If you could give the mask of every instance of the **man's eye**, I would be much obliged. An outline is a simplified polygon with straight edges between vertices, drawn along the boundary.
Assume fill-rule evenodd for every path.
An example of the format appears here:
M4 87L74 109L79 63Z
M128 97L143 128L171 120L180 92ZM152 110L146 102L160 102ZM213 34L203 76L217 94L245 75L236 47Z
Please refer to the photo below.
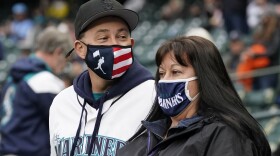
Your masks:
M107 39L107 37L100 37L102 38L99 38L97 39L102 41Z
M117 38L124 39L128 38L127 37L126 35L121 35Z
M159 76L160 78L164 77L165 73L163 72L159 72Z

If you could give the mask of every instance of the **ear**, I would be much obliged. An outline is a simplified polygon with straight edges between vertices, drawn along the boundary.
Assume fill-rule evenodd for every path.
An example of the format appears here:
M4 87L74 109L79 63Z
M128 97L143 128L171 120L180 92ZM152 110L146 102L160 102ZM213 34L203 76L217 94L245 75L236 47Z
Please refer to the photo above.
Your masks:
M76 53L80 58L85 59L87 51L87 46L82 43L78 40L77 39L74 43L74 48Z
M133 38L131 38L131 46L133 47L135 42Z

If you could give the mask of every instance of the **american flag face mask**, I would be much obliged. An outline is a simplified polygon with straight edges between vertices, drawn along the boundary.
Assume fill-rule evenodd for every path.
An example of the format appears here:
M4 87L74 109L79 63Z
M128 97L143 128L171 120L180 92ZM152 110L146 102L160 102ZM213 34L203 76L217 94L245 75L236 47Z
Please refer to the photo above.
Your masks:
M125 73L133 63L132 49L131 45L129 46L123 46L115 45L107 46L103 46L87 45L87 52L86 56L85 61L88 67L100 77L107 80L110 80L118 78L125 74Z

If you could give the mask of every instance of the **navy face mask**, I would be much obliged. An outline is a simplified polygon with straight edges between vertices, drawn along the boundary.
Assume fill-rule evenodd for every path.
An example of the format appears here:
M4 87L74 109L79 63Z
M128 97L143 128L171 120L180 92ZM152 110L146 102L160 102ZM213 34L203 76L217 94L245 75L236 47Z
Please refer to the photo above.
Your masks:
M131 46L123 46L115 45L107 46L103 46L87 45L86 43L87 47L87 53L85 58L85 62L90 69L100 77L107 80L110 80L118 78L124 75L129 68L132 64L133 63L132 48Z
M194 97L192 99L189 94L189 90L187 88L189 80L190 81L197 79L197 77L192 77L187 79L167 80L161 80L158 82L157 89L158 92L157 95L159 105L164 113L169 116L172 117L176 116L182 112L190 103L198 97L199 93Z

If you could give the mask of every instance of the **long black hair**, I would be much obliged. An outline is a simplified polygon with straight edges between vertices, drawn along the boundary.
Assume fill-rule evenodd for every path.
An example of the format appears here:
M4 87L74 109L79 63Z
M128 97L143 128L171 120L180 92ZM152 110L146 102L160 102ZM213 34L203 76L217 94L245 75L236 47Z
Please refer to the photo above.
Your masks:
M200 94L198 105L199 112L203 114L204 117L209 117L211 114L217 117L226 124L233 128L238 134L244 134L253 141L260 155L271 155L271 152L269 144L259 124L250 114L245 107L235 89L227 72L221 56L215 45L210 41L201 37L193 36L186 37L182 36L183 37L177 37L163 43L156 53L156 65L159 67L163 60L164 56L169 53L173 53L176 60L180 65L185 66L187 65L187 60L190 62L194 69L198 78L198 82ZM147 119L149 121L157 120L166 117L162 112L157 103L155 101L154 107ZM156 86L160 78L159 77L159 73L157 69L155 78L156 82ZM141 133L142 128L137 134Z

